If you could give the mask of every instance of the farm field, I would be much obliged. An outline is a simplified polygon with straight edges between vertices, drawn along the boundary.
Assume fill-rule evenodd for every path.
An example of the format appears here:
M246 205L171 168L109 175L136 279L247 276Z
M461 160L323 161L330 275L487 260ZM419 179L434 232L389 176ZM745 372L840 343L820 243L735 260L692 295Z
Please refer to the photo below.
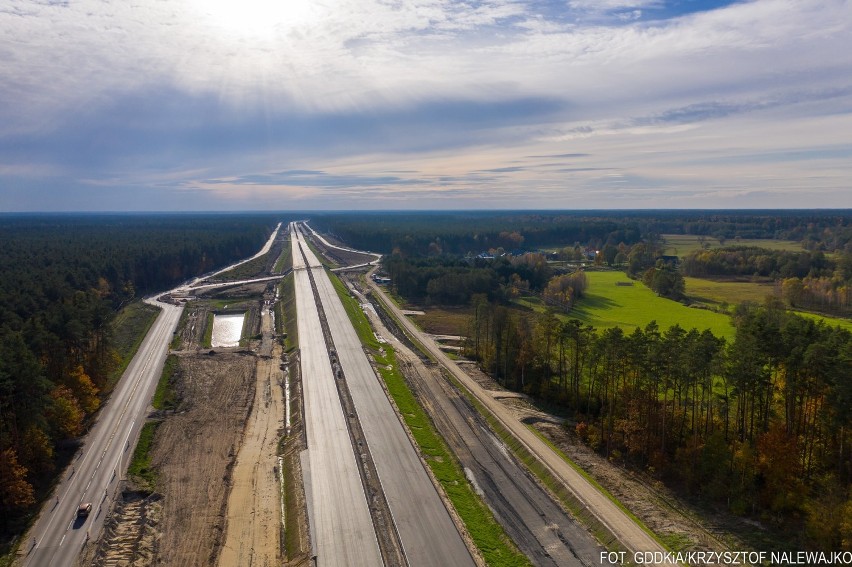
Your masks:
M775 285L771 282L759 282L728 280L715 280L691 277L684 277L687 296L692 300L710 304L717 304L726 303L732 307L740 303L747 301L758 303L763 303L767 295L773 295Z
M576 304L570 314L560 315L564 319L577 319L598 329L602 329L620 326L628 333L637 327L644 327L654 319L662 330L678 324L687 329L696 328L700 330L709 329L716 335L724 337L730 341L734 336L734 328L728 316L707 310L687 307L677 302L659 297L640 282L631 280L623 272L610 271L606 272L587 272L589 286L586 296ZM531 308L541 307L539 300L527 298L518 302ZM632 285L615 285L619 282Z
M699 241L699 236L693 235L662 234L661 238L665 244L664 253L668 255L674 255L684 257L693 251L701 249L702 245ZM801 242L770 239L728 239L723 246L755 246L771 250L803 251ZM704 239L710 249L722 247L718 239L708 236Z
M773 294L774 284L769 282L729 281L721 281L689 277L685 277L686 295L692 300L713 305L728 304L730 308L745 301L749 301L762 304L767 295ZM841 327L852 330L852 320L828 316L810 312L796 311L797 314L810 319L825 321L828 325Z

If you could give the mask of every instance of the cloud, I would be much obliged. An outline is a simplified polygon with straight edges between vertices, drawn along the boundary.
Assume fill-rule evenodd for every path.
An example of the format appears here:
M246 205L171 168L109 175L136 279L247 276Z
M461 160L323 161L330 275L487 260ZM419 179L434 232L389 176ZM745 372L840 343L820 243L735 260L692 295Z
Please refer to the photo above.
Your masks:
M754 200L795 186L834 196L826 205L840 203L852 177L848 156L852 87L852 4L842 0L778 0L674 2L661 0L545 1L355 0L273 3L246 0L238 13L217 2L140 0L132 4L102 0L67 2L8 0L0 8L0 59L0 190L5 208L35 208L51 183L79 193L80 209L98 192L149 191L163 207L185 207L187 190L222 200L222 206L266 204L298 194L300 199L346 198L368 200L417 195L417 200L468 203L478 194L485 204L503 199L533 206L569 206L588 202L590 188L613 185L630 186L629 202L640 203L639 190L653 200L680 185L706 203L714 190L722 201L753 185ZM815 179L816 162L827 174Z

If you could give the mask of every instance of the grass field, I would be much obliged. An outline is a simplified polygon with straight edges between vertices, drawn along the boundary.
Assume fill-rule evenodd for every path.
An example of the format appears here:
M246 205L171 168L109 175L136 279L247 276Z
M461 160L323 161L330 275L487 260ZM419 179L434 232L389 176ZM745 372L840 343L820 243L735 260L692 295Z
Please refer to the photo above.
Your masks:
M770 282L730 281L713 280L690 277L685 277L686 295L696 301L709 304L719 304L726 303L732 307L740 303L747 301L758 303L763 303L767 295L774 295L774 284Z
M422 329L428 333L439 335L459 335L463 336L468 333L470 321L473 311L472 307L446 308L436 308L430 307L424 309L425 315L415 315L411 317Z
M809 312L795 311L796 314L806 318L823 321L830 326L839 326L852 332L852 320L832 317Z
M683 235L665 234L661 236L665 244L664 253L668 255L676 255L680 257L684 257L693 251L701 249L702 245L697 235ZM796 241L792 241L768 239L726 239L724 246L755 246L772 250L803 251L801 243ZM704 239L710 249L722 247L718 239L708 236Z
M730 281L720 281L689 277L685 277L686 293L691 299L715 306L721 306L725 302L731 310L736 304L748 301L759 303L763 303L767 295L772 295L774 291L774 284L766 282ZM816 320L822 320L828 325L841 327L852 331L852 320L833 317L810 312L796 311L797 315Z
M560 316L564 319L578 319L598 329L602 329L620 326L628 333L637 327L644 327L654 319L661 329L667 329L675 324L687 329L696 328L700 330L709 329L716 335L732 340L734 336L734 328L728 316L704 309L691 308L674 301L659 297L640 282L631 280L622 272L587 272L589 286L585 297L577 303L570 313ZM538 310L543 308L538 299L524 299L521 303ZM617 282L634 285L616 285Z

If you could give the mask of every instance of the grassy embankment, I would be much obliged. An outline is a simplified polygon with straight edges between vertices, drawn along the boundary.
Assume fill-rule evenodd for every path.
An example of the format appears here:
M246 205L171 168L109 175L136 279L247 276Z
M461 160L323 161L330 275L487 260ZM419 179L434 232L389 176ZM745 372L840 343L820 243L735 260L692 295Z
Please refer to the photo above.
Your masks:
M294 428L290 435L284 434L279 441L278 454L282 459L282 467L283 485L280 490L284 508L284 551L287 558L292 561L306 552L301 546L300 534L308 528L302 524L306 519L304 512L299 509L300 503L296 496L298 491L303 490L301 481L296 472L296 468L300 466L299 455L303 447L300 442L300 434L298 429L302 414L299 405L299 400L295 396L291 398L291 410ZM298 340L294 274L290 274L279 284L279 300L275 306L275 314L276 333L283 337L283 345L287 355L298 349ZM291 371L298 372L298 365L291 362Z
M215 316L212 311L208 311L206 318L204 333L202 337L201 346L208 349L212 347L212 338Z
M228 271L209 279L211 282L230 281L248 279L261 276L265 271L269 257L269 253L240 265Z
M126 369L160 312L158 308L137 300L127 305L120 310L111 324L112 338L112 344L120 358L119 364L110 374L107 387L103 390L107 392L111 391Z
M293 273L282 280L279 286L279 300L275 308L275 312L276 332L282 336L285 352L290 353L298 347L298 331L296 315L295 286L295 277Z
M458 463L434 428L428 417L406 384L397 367L395 353L388 345L380 345L357 301L351 297L345 285L332 274L331 279L362 342L373 350L378 369L394 401L434 475L442 486L476 545L489 566L504 566L529 565L528 561L515 547L486 505L473 490Z
M152 467L150 459L150 453L157 427L159 426L161 420L154 420L144 424L130 463L128 467L128 475L141 490L153 491L156 487L157 473ZM178 356L168 354L152 400L152 406L158 410L175 410L179 403L174 383L179 364Z

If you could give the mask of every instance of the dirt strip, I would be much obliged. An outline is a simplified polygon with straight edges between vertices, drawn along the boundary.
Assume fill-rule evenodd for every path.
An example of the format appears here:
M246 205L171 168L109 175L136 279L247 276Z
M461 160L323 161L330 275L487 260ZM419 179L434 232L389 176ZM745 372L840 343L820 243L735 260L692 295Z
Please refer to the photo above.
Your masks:
M280 366L281 346L273 338L273 323L268 309L263 309L261 316L263 339L257 366L254 403L232 474L231 490L228 500L224 542L218 564L222 567L248 565L265 567L281 564L281 515L277 447L284 424L284 404L282 386L284 376Z

